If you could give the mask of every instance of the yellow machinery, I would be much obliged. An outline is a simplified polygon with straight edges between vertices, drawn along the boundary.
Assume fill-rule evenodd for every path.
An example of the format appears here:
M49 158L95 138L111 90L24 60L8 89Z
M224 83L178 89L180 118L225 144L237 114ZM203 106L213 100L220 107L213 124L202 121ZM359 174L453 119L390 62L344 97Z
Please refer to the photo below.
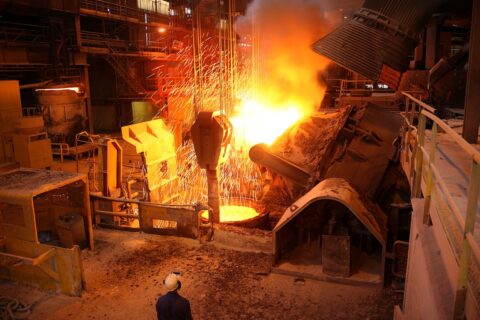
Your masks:
M161 119L157 119L128 126L122 127L122 136L125 141L135 146L136 152L142 156L146 171L146 177L150 202L167 203L174 199L177 195L171 191L177 188L172 188L173 184L178 183L177 168L177 162L176 158L174 136Z
M22 167L39 168L46 168L51 166L52 162L51 142L44 130L43 118L41 116L23 117L20 96L20 89L18 81L0 81L0 112L0 163L9 162L18 162Z
M86 175L56 171L22 168L0 174L0 278L34 285L47 290L58 291L71 295L80 295L84 285L84 279L80 251L80 247L89 247L93 250L93 237L88 184Z
M12 162L14 157L13 152L13 143L11 138L6 134L14 132L15 120L22 116L20 94L19 81L9 80L7 81L0 81L0 97L1 95L0 104L0 163L8 162Z
M41 133L29 134L15 134L11 135L12 142L14 149L14 158L22 167L37 168L50 168L53 160L52 157L51 143L47 136L47 132L39 132Z

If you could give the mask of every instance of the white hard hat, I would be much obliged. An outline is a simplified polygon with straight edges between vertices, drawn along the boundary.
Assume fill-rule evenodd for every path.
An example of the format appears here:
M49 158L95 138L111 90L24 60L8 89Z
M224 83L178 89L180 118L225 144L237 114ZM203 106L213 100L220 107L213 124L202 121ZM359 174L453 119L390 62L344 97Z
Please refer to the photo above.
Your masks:
M178 288L179 284L179 280L177 275L173 273L170 273L165 279L163 282L164 286L167 290L168 291L174 291Z

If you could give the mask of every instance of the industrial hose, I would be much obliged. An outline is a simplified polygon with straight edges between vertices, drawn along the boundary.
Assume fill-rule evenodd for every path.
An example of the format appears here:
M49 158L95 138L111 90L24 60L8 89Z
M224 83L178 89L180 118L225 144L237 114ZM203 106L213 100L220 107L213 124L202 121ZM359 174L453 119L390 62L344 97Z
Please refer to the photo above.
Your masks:
M0 296L0 320L7 320L26 319L30 315L31 311L32 305L27 304L23 303L18 300L14 298L4 296Z

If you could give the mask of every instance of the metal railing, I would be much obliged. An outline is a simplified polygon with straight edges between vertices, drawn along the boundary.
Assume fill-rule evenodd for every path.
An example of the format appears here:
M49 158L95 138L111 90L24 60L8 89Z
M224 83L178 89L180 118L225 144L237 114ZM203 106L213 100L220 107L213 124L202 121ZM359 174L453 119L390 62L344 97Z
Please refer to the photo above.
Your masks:
M349 95L350 96L371 96L373 92L373 88L374 84L372 80L342 80L340 83L340 97Z
M103 48L113 48L120 51L118 52L139 51L148 51L164 53L168 53L170 50L172 40L167 37L159 37L156 32L148 33L149 36L153 35L155 40L127 40L119 38L107 33L101 32L87 31L81 30L81 38L82 46L89 46Z
M24 117L34 116L38 116L41 115L41 108L37 106L33 106L35 107L23 107L22 109L22 113Z
M106 33L81 30L81 35L82 45L85 46L107 47L107 42L109 47L127 48L127 41L120 39L115 38L111 35Z
M63 163L64 159L64 157L70 155L70 148L68 144L66 143L51 143L52 149L52 154L55 155L59 155L62 163Z
M436 207L442 226L459 269L457 279L454 314L455 318L463 317L468 290L470 290L477 308L480 302L480 277L476 276L480 273L480 248L474 236L474 231L480 188L480 152L467 142L443 121L435 115L436 109L414 97L410 93L404 92L406 105L404 115L404 126L403 159L409 166L406 171L412 184L412 197L419 197L423 196L425 200L423 220L424 224L430 224L430 210L432 205ZM436 162L439 140L439 130L443 131L469 158L471 162L471 170L468 182L466 199L467 205L463 212L456 201ZM426 143L426 133L427 121L433 125L429 134L430 140L428 149Z
M4 22L0 24L0 43L6 46L18 45L25 46L25 45L30 46L47 45L49 32L47 26L29 24L10 22Z
M143 201L137 199L119 198L108 197L91 193L90 196L93 220L98 225L102 227L168 235L176 235L196 238L201 235L201 228L205 231L210 230L210 235L213 231L213 227L212 212L210 208L201 204L193 205L177 205L161 204ZM104 208L112 208L119 207L122 209L116 211L101 209L103 203ZM201 213L206 209L208 212L208 219L204 220ZM136 220L138 223L131 224L128 220ZM121 219L127 220L127 223L122 225ZM110 223L101 219L110 218Z
M150 10L141 9L137 7L128 6L123 3L100 0L80 0L80 8L94 11L95 14L108 15L113 17L115 16L136 18L140 22L149 23L153 22L164 23L169 23L169 16L164 14L155 12Z

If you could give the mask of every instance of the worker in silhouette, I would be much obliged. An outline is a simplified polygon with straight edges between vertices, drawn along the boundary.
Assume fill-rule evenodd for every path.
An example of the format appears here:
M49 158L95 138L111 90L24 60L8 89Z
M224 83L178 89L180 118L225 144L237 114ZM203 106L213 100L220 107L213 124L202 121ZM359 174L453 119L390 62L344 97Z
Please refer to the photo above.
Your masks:
M190 305L189 301L185 298L179 295L178 291L181 287L181 283L179 279L179 274L174 273L170 273L163 282L164 286L168 292L157 300L156 306L157 316L158 320L191 320L192 318Z

